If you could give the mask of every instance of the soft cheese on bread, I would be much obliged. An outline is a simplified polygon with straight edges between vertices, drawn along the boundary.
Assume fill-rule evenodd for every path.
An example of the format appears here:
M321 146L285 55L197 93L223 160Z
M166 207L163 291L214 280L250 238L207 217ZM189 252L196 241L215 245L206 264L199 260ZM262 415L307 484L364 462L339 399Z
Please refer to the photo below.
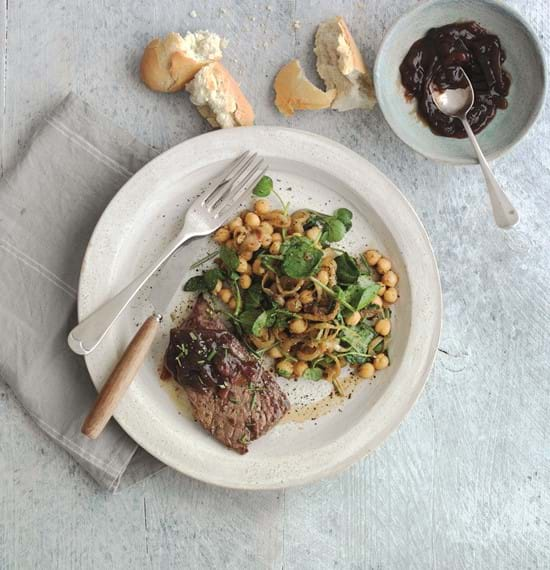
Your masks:
M336 90L332 89L325 92L318 88L308 80L304 73L299 61L294 59L280 69L274 81L274 89L276 94L275 103L278 110L286 116L292 116L296 110L312 110L329 108L336 94Z
M163 92L173 92L181 90L195 75L204 66L220 59L225 42L216 34L206 31L199 31L195 32L188 32L183 38L179 33L171 32L161 39L156 37L147 46L142 57L140 68L142 79L151 90Z
M186 89L189 93L192 103L197 106L199 113L214 127L228 128L238 126L251 126L254 122L254 112L250 104L241 90L238 84L225 67L219 61L202 67L196 74L193 80L187 84Z
M362 56L343 18L338 16L327 20L320 24L316 33L314 51L317 57L317 70L326 85L327 89L336 89L336 96L332 103L332 108L340 111L344 111L358 108L372 109L376 103L373 83L369 72L364 63Z

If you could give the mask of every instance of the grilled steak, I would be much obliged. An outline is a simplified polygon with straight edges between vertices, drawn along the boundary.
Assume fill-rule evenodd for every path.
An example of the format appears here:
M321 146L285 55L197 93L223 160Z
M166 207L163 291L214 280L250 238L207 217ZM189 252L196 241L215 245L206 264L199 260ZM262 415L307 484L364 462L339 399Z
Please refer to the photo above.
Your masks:
M195 419L218 440L226 446L242 454L248 452L248 443L260 437L279 421L290 407L289 401L273 378L226 327L214 312L205 298L199 296L189 317L180 327L171 330L169 346L165 355L165 366L179 384L183 386L193 408Z

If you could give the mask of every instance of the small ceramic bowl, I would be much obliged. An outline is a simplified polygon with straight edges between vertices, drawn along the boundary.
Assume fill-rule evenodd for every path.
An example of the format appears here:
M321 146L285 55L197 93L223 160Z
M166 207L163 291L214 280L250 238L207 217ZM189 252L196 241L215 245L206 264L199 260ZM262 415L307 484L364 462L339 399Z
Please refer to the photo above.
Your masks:
M418 119L415 111L416 101L408 102L400 79L399 67L410 47L415 41L424 36L428 29L459 21L475 21L500 38L506 57L504 68L510 75L512 80L508 100L508 109L498 112L492 121L478 136L478 140L488 159L493 159L502 155L522 139L536 119L543 105L546 88L546 71L543 53L535 34L531 28L517 12L502 2L490 0L428 0L415 7L400 18L385 35L377 55L374 71L374 82L380 107L387 121L396 134L413 149L429 158L455 164L469 164L478 163L469 140L454 139L434 135L426 125Z

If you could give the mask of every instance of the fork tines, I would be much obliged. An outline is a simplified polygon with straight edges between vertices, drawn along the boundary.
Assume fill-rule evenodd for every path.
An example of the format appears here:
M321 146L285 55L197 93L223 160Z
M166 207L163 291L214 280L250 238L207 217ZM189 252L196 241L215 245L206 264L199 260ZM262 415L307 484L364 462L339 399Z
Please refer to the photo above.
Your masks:
M258 154L247 151L237 158L228 168L223 174L218 184L211 191L207 192L202 201L202 205L210 213L217 217L222 210L230 207L236 204L241 197L248 191L252 190L267 171L267 164L264 159L258 156Z

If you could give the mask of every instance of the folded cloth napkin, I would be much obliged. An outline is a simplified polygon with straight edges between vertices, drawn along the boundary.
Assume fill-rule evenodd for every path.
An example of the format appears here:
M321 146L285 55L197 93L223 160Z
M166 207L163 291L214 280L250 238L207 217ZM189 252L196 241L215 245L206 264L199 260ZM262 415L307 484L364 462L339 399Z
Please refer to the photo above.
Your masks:
M136 445L112 419L99 439L93 442L80 433L80 427L96 396L83 359L71 352L66 343L67 334L76 323L76 297L81 260L92 231L100 215L114 195L131 175L157 154L150 148L116 127L74 95L69 95L36 132L26 154L15 168L0 180L0 348L0 378L10 386L28 413L45 432L58 443L101 485L111 491L136 482L160 470L163 465Z

